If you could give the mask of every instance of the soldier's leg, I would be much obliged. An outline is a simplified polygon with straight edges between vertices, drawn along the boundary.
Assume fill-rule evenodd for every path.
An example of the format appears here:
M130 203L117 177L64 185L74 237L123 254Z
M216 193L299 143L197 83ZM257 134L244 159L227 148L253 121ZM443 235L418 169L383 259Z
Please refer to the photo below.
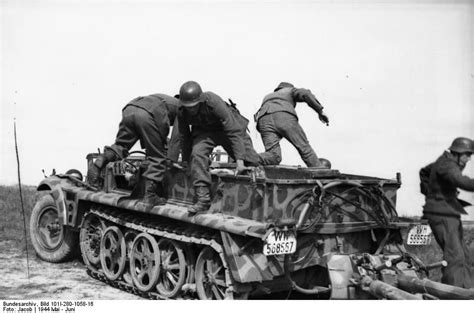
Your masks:
M277 112L272 114L276 116L274 116L275 124L280 134L285 138L296 148L300 155L302 159L308 167L316 167L320 166L320 162L315 152L309 143L309 142L304 131L298 122L297 118L293 115L286 112Z
M257 125L257 130L260 132L265 149L265 152L259 154L260 163L264 165L279 165L282 159L281 152L280 141L283 137L277 131L275 126L273 117L274 113L265 115L258 120Z
M98 185L100 172L109 162L124 158L128 153L129 149L138 141L137 133L134 126L133 115L133 110L126 108L123 112L115 142L111 147L106 146L103 153L98 156L93 165L93 166L88 169L87 178L88 182L93 185Z
M112 150L113 150L121 160L127 156L129 151L133 146L139 139L137 130L135 127L135 113L138 108L130 107L126 107L122 113L122 119L119 125L119 127L114 144L111 146Z
M443 251L443 257L448 263L447 267L442 269L442 277L441 282L447 284L460 287L463 287L464 265L464 254L459 236L459 227L460 221L458 218L441 216L434 216L429 218L429 223L437 242Z
M255 150L251 139L249 134L244 130L242 132L242 137L244 141L245 153L243 161L246 166L257 166L260 164L264 164L261 156ZM215 142L216 146L221 145L227 153L231 159L235 160L235 158L230 140L222 133L216 133L214 137L215 137Z
M214 147L218 146L217 145L214 140L214 135L209 132L204 132L200 131L200 132L193 133L193 144L190 163L191 163L191 174L193 182L193 187L200 186L211 186L211 176L209 172L209 168L211 161L209 157Z
M166 138L169 131L169 124L166 123L167 119L162 112L156 111L153 113L156 115L161 115L153 118L147 111L139 109L135 115L135 124L142 148L144 148L146 152L149 165L144 174L145 178L162 183L166 169Z
M257 153L253 145L252 139L251 138L248 132L244 130L243 132L243 136L245 148L245 157L244 161L246 166L257 166L260 164L264 164L265 160L264 157Z
M463 284L464 288L471 288L474 286L473 283L472 279L473 279L471 255L470 254L470 250L466 243L464 239L463 232L462 222L460 222L460 226L459 228L461 243L463 251L464 257L464 272L463 279L464 277L464 282Z
M210 157L213 148L217 146L214 139L214 134L210 132L203 132L195 131L193 134L193 145L191 155L191 174L193 182L193 186L197 197L197 202L192 207L187 210L191 213L196 213L206 211L209 209L211 202L210 188L211 182L211 175L209 171L209 167L211 162Z
M135 127L139 136L141 145L145 149L149 164L143 175L146 179L145 189L145 193L143 201L147 206L161 205L166 202L166 193L164 189L163 182L166 170L166 149L165 151L166 138L169 127L164 121L159 123L159 117L155 116L155 119L146 111L139 109L135 114ZM159 111L154 113L159 116Z

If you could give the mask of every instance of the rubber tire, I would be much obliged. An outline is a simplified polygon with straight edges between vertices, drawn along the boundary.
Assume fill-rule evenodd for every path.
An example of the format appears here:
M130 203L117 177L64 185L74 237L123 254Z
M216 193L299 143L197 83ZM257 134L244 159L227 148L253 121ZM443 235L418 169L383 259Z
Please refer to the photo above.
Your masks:
M53 263L60 263L69 260L77 254L78 248L78 233L73 231L69 228L62 225L62 232L63 236L58 244L55 248L50 250L45 248L40 241L39 231L36 226L38 220L45 209L52 207L57 208L56 204L51 194L46 194L36 203L32 211L30 219L30 238L37 255L42 260Z

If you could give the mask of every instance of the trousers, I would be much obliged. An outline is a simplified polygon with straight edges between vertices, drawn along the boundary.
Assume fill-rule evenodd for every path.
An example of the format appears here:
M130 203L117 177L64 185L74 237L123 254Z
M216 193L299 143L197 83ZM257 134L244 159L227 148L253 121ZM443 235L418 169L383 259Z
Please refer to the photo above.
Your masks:
M191 174L194 187L207 186L211 185L212 182L209 167L211 162L210 155L213 149L217 146L221 145L231 158L235 159L232 149L230 141L223 131L208 131L197 129L199 130L193 130L192 135L193 145L192 143L191 161ZM244 164L247 166L259 166L260 158L254 149L249 135L244 129L242 132L242 138L244 139L245 151Z
M443 251L444 259L448 263L447 267L442 269L442 277L441 282L447 284L464 288L471 288L472 284L472 277L470 252L466 244L463 239L463 232L462 223L459 217L442 216L431 214L425 214L424 217L428 219L429 224L433 232L435 238L440 247Z
M280 164L282 157L280 143L282 137L286 139L296 148L302 159L308 167L315 167L319 166L320 162L315 152L309 143L309 142L304 131L300 125L296 116L287 112L275 112L262 116L257 123L257 130L260 132L265 149L265 152L260 154L263 165L276 165Z
M153 116L146 111L138 107L128 106L122 111L122 119L119 125L119 129L114 144L110 147L122 158L126 157L129 151L139 139L142 148L145 149L149 165L143 174L147 179L162 183L166 169L166 139L170 129L166 110L156 110Z

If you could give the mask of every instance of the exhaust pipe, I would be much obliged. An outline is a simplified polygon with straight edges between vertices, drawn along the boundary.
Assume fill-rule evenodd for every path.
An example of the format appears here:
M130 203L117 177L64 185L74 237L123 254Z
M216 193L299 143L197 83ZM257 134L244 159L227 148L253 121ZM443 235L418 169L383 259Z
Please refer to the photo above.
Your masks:
M474 299L474 288L467 289L449 285L432 281L428 279L418 279L418 278L405 275L398 275L397 282L398 280L398 287L406 291L414 293L427 293L436 297L440 299L452 299L461 300Z

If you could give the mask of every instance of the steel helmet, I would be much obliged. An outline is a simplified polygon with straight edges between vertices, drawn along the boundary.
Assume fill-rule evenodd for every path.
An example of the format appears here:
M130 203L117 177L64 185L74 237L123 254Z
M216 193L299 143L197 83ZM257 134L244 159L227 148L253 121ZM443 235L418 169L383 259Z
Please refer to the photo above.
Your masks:
M448 149L452 152L461 153L459 154L466 153L474 153L474 143L471 139L464 137L459 137L455 139L454 139L451 145Z
M286 82L281 82L274 91L276 92L277 91L283 88L293 88L294 86L293 84Z
M179 94L179 99L181 104L185 107L190 107L195 105L202 101L202 95L203 93L201 87L197 82L193 81L188 81L181 86Z
M320 164L321 162L321 167L328 168L326 169L331 169L332 164L331 163L328 159L323 158L319 158Z

